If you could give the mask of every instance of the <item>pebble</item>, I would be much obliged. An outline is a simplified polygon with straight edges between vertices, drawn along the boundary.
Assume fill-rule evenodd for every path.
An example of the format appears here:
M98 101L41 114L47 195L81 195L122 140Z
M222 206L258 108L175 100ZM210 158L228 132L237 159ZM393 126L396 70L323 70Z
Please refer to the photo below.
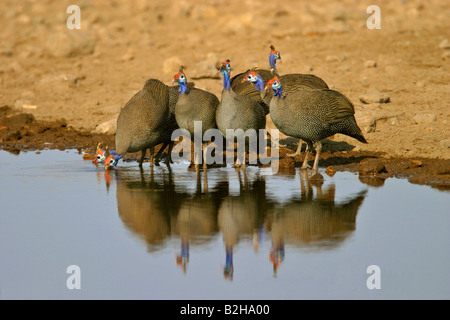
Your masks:
M444 49L450 49L450 41L449 43L448 39L445 39L441 41L439 45L439 48Z
M325 171L326 174L331 177L335 175L336 171L334 168L335 167L329 166L328 166Z
M129 49L126 53L119 58L118 61L124 62L129 61L134 59L134 54L132 49Z
M386 103L390 102L390 98L389 95L374 90L371 92L360 96L359 99L362 103L368 104L373 103Z
M325 57L325 61L328 62L334 62L339 61L339 58L335 55L329 55Z
M415 167L422 167L423 163L422 161L418 160L410 160L410 166L408 166L412 168Z
M416 124L429 123L433 122L437 120L437 116L434 114L427 114L423 113L425 114L418 114L413 117L413 119Z
M377 66L377 62L373 60L367 60L364 64L365 67L368 68L373 68Z
M376 159L367 159L369 160L364 160L360 162L358 169L359 174L362 175L374 175L380 173L385 173L387 172L384 164L382 160Z
M100 124L94 129L92 133L97 134L115 134L117 127L117 119L113 119L106 122Z

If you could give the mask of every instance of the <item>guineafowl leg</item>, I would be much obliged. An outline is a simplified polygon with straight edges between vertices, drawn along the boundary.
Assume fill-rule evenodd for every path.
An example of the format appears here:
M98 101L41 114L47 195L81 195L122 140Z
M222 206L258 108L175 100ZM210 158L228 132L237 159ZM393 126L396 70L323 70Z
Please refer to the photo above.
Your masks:
M208 191L208 186L207 173L206 166L204 166L203 169L204 181L203 190L206 194Z
M318 165L320 154L321 153L322 145L321 141L317 141L315 144L316 154L313 166L313 174L317 174L318 169Z
M295 157L296 155L300 155L301 153L302 140L300 139L299 138L298 146L295 153L285 154L290 157Z
M150 166L153 166L154 162L154 148L155 150L154 146L151 146L150 149Z
M275 147L282 148L286 147L286 145L282 145L278 142L280 141L274 141L273 144ZM266 130L265 136L266 134L266 141L270 136L271 145L272 143L272 139L270 133L269 134Z
M167 142L164 142L162 146L158 151L156 155L153 157L153 161L157 166L159 163L161 154L163 153L165 149L168 144Z
M171 153L174 145L174 141L172 141L168 143L169 147L168 150L168 152L165 162L168 167L172 162L171 157Z
M203 164L203 168L206 169L207 167L207 163L206 158L207 160L207 154L208 142L204 142L203 145L203 160L202 158Z
M307 146L305 152L305 157L303 163L301 167L301 169L307 169L311 167L308 165L308 161L309 155L310 154L313 147L311 141L305 141L307 142Z
M142 167L142 165L146 152L147 148L145 148L141 150L141 156L139 160L139 167Z

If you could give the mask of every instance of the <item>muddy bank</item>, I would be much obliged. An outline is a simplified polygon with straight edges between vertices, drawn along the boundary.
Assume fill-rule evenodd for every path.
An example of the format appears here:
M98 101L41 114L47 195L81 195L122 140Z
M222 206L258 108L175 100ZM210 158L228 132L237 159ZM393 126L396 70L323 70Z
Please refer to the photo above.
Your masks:
M409 158L390 157L389 154L378 152L354 151L355 147L348 143L326 139L323 144L323 150L319 164L321 168L326 168L326 174L333 175L335 171L347 171L358 172L362 182L375 187L383 185L386 179L391 177L406 178L412 183L428 185L443 190L450 190L450 160L444 159L433 159L417 157ZM32 114L22 113L8 106L2 106L0 110L0 149L17 154L23 151L54 149L64 150L69 149L77 149L82 153L86 154L84 158L89 159L95 152L96 147L99 142L113 150L115 148L114 135L94 134L87 132L78 131L68 126L64 120L49 122L36 120ZM295 138L280 141L287 146L280 149L280 170L285 172L301 166L304 155L304 146L300 156L293 158L286 156L286 153L291 153L297 147ZM128 154L124 158L125 162L137 159L138 154ZM163 153L164 158L167 153ZM312 166L312 157L310 161Z

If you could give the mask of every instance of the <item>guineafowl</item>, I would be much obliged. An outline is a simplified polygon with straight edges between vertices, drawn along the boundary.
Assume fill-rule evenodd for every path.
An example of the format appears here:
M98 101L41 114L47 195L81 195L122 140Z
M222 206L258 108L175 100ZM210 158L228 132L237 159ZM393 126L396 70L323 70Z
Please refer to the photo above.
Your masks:
M200 121L202 126L201 134L203 135L207 129L217 129L216 118L216 110L220 100L212 93L196 88L188 89L187 84L187 79L182 66L178 73L174 75L174 79L173 83L178 83L178 87L179 97L175 107L175 118L179 127L188 130L192 138L194 135L194 121ZM206 167L206 157L208 141L203 141L203 167ZM198 168L198 160L196 163L196 168Z
M274 46L270 44L269 62L272 75L268 80L267 75L262 78L260 70L254 68L246 72L242 78L241 82L249 82L253 84L256 90L260 92L266 105L270 105L270 101L273 96L271 92L268 94L262 92L265 85L273 76L277 76L282 82L285 93L292 92L299 90L327 89L329 88L327 84L323 79L311 74L301 74L297 73L291 74L278 75L276 65L277 60L281 61L281 57L280 52L275 50ZM287 155L293 157L300 154L302 142L299 140L297 148L295 152Z
M150 148L152 160L157 159L167 145L169 145L168 159L170 162L170 154L174 143L171 139L171 134L178 126L175 119L174 108L178 98L177 88L168 86L156 79L148 79L143 88L132 97L121 110L117 120L117 127L115 140L116 144L116 153L119 155L141 151L142 154L138 164L141 168L147 148ZM159 151L157 155L153 156L155 146L163 143L163 147Z
M259 129L264 129L266 123L265 112L258 102L246 96L236 94L230 86L230 75L229 68L230 65L229 60L221 64L219 71L223 77L223 89L220 103L216 112L216 121L218 128L225 138L227 135L226 129L234 129L238 141L243 138L245 139L245 132L250 129L255 130L257 135ZM239 154L238 156L237 165L239 165ZM238 129L242 129L244 134L238 130ZM245 168L245 158L243 164Z
M308 168L308 156L311 151L314 143L316 150L316 154L313 167L313 174L317 173L319 159L322 146L321 140L338 133L344 134L354 138L363 143L367 142L357 124L354 116L355 110L351 102L342 94L336 91L329 89L303 90L299 90L292 92L284 93L282 85L278 77L274 77L264 88L264 92L272 87L274 97L272 99L270 105L270 111L272 119L276 127L284 134L304 140L307 144L306 152L302 167L304 169Z

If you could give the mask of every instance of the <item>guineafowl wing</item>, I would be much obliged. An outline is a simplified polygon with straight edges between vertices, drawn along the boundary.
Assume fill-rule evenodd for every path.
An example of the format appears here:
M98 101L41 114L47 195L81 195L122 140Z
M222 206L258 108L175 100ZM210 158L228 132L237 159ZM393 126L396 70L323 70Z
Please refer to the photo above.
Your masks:
M325 122L331 124L339 122L348 117L353 116L355 112L354 107L350 100L342 94L339 91L329 90L322 90L321 103L325 107L324 117L325 115Z
M264 110L265 114L269 114L269 107L263 100L260 93L254 87L250 82L246 81L242 82L242 81L249 71L253 71L258 73L263 79L265 84L272 78L271 72L267 70L248 70L233 77L230 81L230 85L232 90L238 95L249 97L253 100L258 102Z

